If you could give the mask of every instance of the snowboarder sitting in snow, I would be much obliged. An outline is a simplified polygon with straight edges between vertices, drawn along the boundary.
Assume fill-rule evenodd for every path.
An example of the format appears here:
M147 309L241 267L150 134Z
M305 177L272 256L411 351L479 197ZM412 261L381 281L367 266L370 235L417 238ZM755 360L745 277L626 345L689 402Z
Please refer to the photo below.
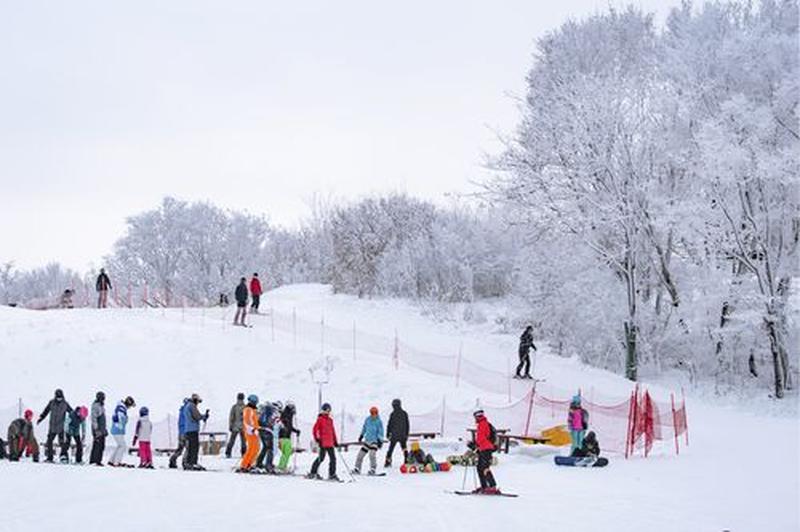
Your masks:
M152 427L152 423L149 418L149 409L146 407L141 407L139 413L139 419L136 425L132 444L136 445L138 439L139 445L138 452L140 460L139 468L144 468L153 469L151 443Z
M479 409L473 413L476 424L476 432L475 441L469 444L470 448L477 450L478 455L477 470L481 486L474 491L475 493L495 495L499 493L491 468L492 460L492 454L495 449L496 439L496 431L485 416L483 410Z
M65 426L66 438L66 446L69 448L73 439L75 443L75 463L82 464L83 452L83 447L85 439L86 427L86 419L88 416L88 409L84 406L80 406L71 411L67 417Z
M71 406L65 401L62 389L55 389L54 398L47 404L37 420L37 424L41 423L45 417L50 416L45 452L46 456L44 461L53 462L53 444L55 439L58 438L61 461L68 461L68 449L64 429L66 417L67 413L72 411Z
M7 435L8 439L7 443L8 447L8 457L10 461L18 461L22 455L26 453L32 455L34 463L39 461L39 448L34 434L34 430L32 422L33 414L32 410L25 410L23 418L19 418L13 421L9 426Z
M588 427L588 422L589 416L587 411L581 407L581 399L580 395L575 395L572 399L568 413L567 422L572 441L571 446L571 453L582 447L583 440L585 432Z
M399 444L403 453L405 462L407 458L407 441L410 431L410 425L408 415L402 408L401 399L394 399L392 402L392 412L389 418L386 429L387 437L389 441L389 445L385 461L384 467L389 468L392 463L392 456L395 445Z
M433 464L435 461L432 455L425 453L421 448L420 444L416 441L412 441L411 446L411 450L407 453L406 464L410 465L414 464L419 465Z
M594 431L589 431L583 440L581 448L572 451L571 456L583 458L587 457L592 458L598 458L600 455L600 447L595 434Z
M325 460L326 454L329 459L329 480L338 481L339 479L336 473L336 462L335 449L338 443L333 420L331 417L331 405L326 403L321 406L321 411L313 428L313 437L319 447L319 455L314 461L310 472L306 477L313 479L321 479L318 470L321 464Z
M374 406L370 408L370 414L365 420L358 441L363 444L357 456L354 472L356 474L360 474L364 457L369 453L370 461L370 466L369 475L376 475L377 461L376 455L377 451L383 444L384 430L383 423L379 416L378 408Z

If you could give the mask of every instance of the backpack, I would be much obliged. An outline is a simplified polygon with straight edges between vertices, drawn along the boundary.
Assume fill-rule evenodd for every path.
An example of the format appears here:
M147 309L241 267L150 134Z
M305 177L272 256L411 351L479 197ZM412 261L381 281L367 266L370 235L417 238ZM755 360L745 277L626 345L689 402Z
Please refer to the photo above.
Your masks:
M260 409L259 416L259 425L262 427L267 427L273 425L273 418L274 410L270 404L266 404Z
M494 426L490 423L488 423L489 427L489 441L493 444L491 445L497 446L497 432Z

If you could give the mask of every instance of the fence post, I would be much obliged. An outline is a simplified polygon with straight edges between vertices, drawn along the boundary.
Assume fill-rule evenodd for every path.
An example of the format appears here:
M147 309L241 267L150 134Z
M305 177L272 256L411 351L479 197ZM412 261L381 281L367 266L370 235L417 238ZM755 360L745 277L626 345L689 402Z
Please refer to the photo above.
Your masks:
M275 337L274 316L274 308L270 306L270 317L271 335L271 339L274 344L275 341Z
M677 425L675 405L674 394L670 392L671 404L672 416L674 437L675 443L676 455L679 455L679 442Z
M132 297L132 287L130 281L128 284L127 295L128 308L133 308Z
M353 361L356 361L356 320L353 320L352 340L353 350Z
M172 446L172 428L171 415L169 412L167 415L167 425L168 439L169 447L171 450Z
M441 437L445 437L445 427L446 405L446 395L443 395L442 402L442 411L441 422L440 433Z
M325 327L324 316L324 312L321 316L321 355L325 356L324 355L324 335Z
M684 419L685 437L685 445L689 446L688 429L688 415L686 407L685 397L683 385L681 387L682 404L683 410Z
M507 374L508 396L508 401L510 405L512 401L512 378L510 374L510 360L509 356L506 357L507 367Z
M399 346L398 333L395 327L394 334L394 346L393 361L395 370L399 369Z
M181 300L182 322L185 322L185 312L186 302L186 298L185 296L181 296Z
M292 312L292 319L293 341L293 348L296 349L297 347L297 336L296 315L296 308L293 307Z
M460 382L460 376L461 364L463 348L463 340L459 346L458 357L457 355L456 375L456 379L455 384L458 389Z
M20 396L18 399L18 417L20 417L20 419L23 415L22 403L22 399Z
M340 426L341 441L346 441L345 436L345 413L346 407L344 403L343 402L342 409L342 413L341 417Z
M534 399L535 394L536 382L534 382L529 393L530 396L529 401L529 407L526 420L525 431L524 436L528 437L531 422L532 418Z

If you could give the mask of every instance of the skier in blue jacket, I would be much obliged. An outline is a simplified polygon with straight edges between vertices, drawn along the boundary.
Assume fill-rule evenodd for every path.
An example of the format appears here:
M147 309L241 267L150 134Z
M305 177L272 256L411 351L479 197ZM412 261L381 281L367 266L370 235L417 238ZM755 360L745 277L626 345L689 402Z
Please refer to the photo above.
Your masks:
M127 412L129 408L135 406L135 402L133 398L129 396L127 398L119 402L115 408L112 418L112 423L110 432L115 441L116 445L109 462L110 466L120 466L127 450L127 446L125 440L126 429L128 418Z
M370 466L369 475L376 475L377 460L376 456L377 450L382 447L384 436L384 428L383 423L379 416L378 408L374 406L370 408L370 416L365 419L360 436L358 441L363 444L357 456L354 472L356 474L360 474L364 457L369 453L370 459Z
M186 440L185 436L186 430L186 422L184 418L184 410L190 401L189 397L184 399L178 413L178 445L176 449L170 457L169 462L169 468L173 469L177 468L177 460L184 452L186 445ZM186 456L184 453L182 464L185 468L186 460Z

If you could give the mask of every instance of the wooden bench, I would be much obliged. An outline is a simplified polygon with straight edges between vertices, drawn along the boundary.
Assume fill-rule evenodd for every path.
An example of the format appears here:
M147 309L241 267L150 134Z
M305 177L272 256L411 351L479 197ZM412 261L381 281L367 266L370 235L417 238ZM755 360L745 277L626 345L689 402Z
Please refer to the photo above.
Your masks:
M441 436L441 433L437 432L409 432L409 438L435 439L436 437Z

